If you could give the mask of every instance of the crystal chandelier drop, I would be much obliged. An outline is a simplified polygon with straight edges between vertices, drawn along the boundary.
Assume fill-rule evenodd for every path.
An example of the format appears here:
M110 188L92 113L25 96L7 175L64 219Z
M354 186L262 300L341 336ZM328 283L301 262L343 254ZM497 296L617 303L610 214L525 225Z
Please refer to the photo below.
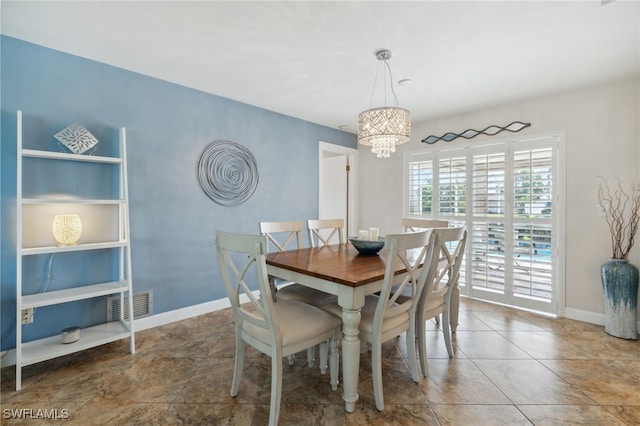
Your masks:
M391 89L396 104L395 108L387 106L369 109L359 114L358 135L358 139L359 143L372 147L372 151L379 158L389 158L391 154L395 152L397 145L408 142L411 135L411 129L410 112L406 109L398 107L398 101L394 90L390 67L387 60L391 58L391 52L386 50L376 52L376 58L385 63L385 74L388 69ZM375 81L372 93L372 100L375 89Z

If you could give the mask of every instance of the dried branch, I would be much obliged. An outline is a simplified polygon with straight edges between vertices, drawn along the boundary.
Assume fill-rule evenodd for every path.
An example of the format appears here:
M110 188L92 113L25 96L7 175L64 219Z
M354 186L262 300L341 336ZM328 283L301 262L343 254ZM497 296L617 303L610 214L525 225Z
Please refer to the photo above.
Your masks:
M612 192L606 179L599 177L603 182L599 185L598 194L599 202L605 213L605 218L610 230L613 258L618 259L627 259L629 253L635 242L635 236L637 232L640 219L640 184L632 185L632 193L630 197L623 189L620 179L617 188ZM625 213L631 200L631 207L628 220L625 217Z
M635 236L637 232L638 228L638 223L640 219L639 210L640 212L640 184L635 184L637 185L632 185L632 201L631 213L629 221L626 228L626 235L628 235L628 239L627 244L625 248L622 253L623 258L627 258L630 251L634 244L635 240Z

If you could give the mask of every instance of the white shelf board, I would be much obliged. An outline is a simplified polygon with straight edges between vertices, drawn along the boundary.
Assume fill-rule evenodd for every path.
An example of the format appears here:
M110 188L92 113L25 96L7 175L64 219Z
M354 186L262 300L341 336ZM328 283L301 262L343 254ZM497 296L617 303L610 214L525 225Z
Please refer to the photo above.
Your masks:
M69 204L92 205L117 205L124 204L125 201L121 199L73 199L51 198L26 198L22 200L22 204Z
M130 337L131 333L123 324L118 321L113 321L80 330L80 339L74 343L66 344L62 344L62 338L60 334L42 339L22 344L22 353L21 366L25 366L91 348L125 338Z
M95 156L91 155L85 155L47 151L27 149L22 149L22 153L23 157L40 158L73 161L94 162L98 163L117 164L122 163L122 159L118 157Z
M52 253L56 253L78 251L123 247L129 244L125 241L115 241L111 242L106 242L81 244L70 246L50 246L42 247L22 248L20 252L23 255L31 255Z
M110 282L77 287L61 290L39 293L28 295L22 297L22 309L35 308L43 306L47 306L74 301L123 292L128 290L128 283L125 281Z

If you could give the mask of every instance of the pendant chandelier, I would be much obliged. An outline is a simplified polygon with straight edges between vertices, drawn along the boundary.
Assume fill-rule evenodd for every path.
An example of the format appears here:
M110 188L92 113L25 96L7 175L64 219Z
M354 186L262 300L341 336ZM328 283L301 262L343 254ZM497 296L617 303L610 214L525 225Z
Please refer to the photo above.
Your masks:
M387 50L383 50L376 53L376 58L385 64L385 106L366 110L359 114L358 123L358 142L364 145L371 146L371 150L379 158L389 158L391 154L395 152L397 145L408 142L411 135L411 131L410 112L406 109L399 107L397 97L395 93L391 71L388 61L391 57L391 52ZM386 106L386 74L388 70L391 90L395 101L395 106ZM371 97L371 104L375 90L375 79ZM376 81L377 79L377 69L376 71Z

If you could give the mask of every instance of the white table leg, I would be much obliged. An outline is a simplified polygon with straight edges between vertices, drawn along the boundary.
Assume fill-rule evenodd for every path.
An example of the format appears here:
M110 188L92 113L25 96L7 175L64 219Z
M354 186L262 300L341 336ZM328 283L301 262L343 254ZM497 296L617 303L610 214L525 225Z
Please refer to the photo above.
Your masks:
M357 391L359 370L360 352L359 326L360 318L360 309L353 309L342 307L343 337L342 345L343 399L345 402L345 408L347 412L353 412L355 409L355 403L359 397Z

